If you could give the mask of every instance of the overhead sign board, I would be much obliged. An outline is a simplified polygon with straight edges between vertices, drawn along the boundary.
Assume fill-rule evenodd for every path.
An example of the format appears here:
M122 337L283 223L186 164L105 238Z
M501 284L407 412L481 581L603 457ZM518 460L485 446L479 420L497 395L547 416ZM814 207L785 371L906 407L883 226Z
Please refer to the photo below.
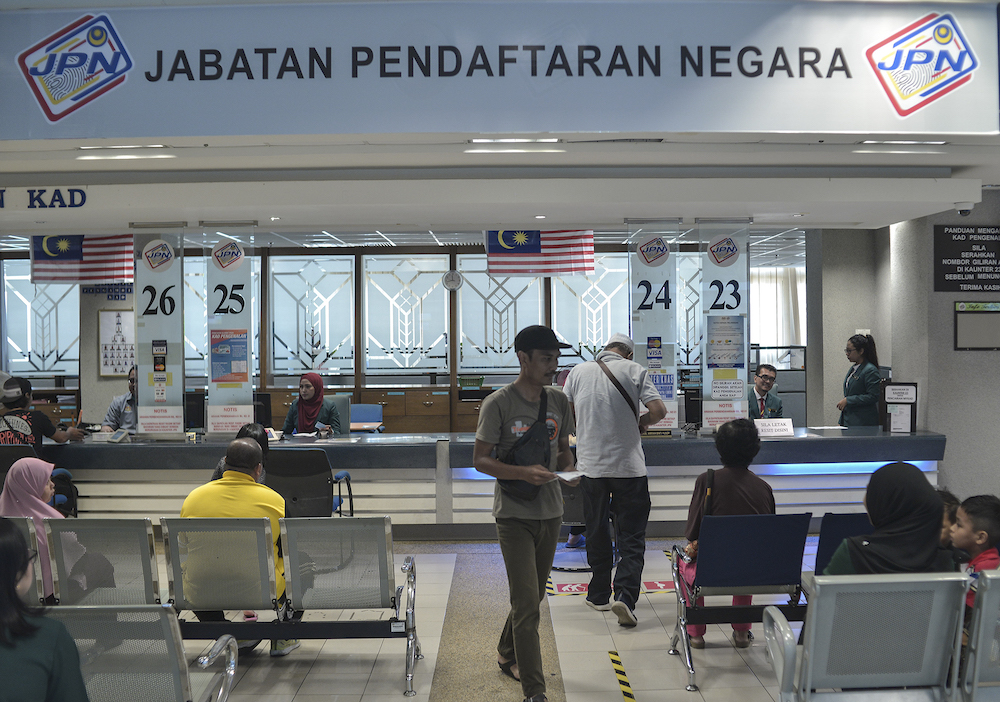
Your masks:
M469 2L320 3L244 6L236 14L230 6L116 8L98 12L28 10L4 12L0 32L0 140L162 136L456 132L706 132L998 133L997 16L995 6L984 4L717 2L605 2Z

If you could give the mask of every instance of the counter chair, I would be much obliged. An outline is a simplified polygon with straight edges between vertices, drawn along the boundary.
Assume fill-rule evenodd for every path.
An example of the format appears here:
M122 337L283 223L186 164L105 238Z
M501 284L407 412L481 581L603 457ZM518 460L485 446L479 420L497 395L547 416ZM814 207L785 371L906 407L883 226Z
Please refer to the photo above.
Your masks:
M215 672L189 671L175 611L168 605L131 605L127 606L73 606L57 607L47 611L47 615L62 622L73 638L80 654L81 670L90 702L119 702L123 700L140 700L144 702L225 702L232 688L237 665L237 644L234 638L227 635L214 642L209 652L196 659L202 671L221 659L222 668Z
M269 451L265 480L265 484L280 494L285 500L285 513L287 517L324 517L343 510L344 505L343 488L346 483L348 495L349 513L353 516L353 494L350 484L350 474L345 470L334 475L327 453L319 448L280 448ZM338 487L334 496L334 485Z
M950 573L814 576L807 573L802 580L809 601L801 654L797 655L796 638L784 614L776 607L765 608L763 626L767 649L779 686L779 702L796 702L810 700L837 702L878 700L942 702L951 698L957 674L961 643L963 609L968 580L964 574ZM994 611L990 626L992 639L996 616Z
M814 572L818 575L822 575L833 555L845 538L871 534L874 528L866 512L843 514L827 513L823 516L820 527Z
M45 537L47 541L56 602L60 605L123 605L160 603L159 579L151 520L145 519L44 519Z
M359 431L353 433L366 433L383 432L385 428L382 424L383 418L383 406L376 404L354 404L350 406L350 423L376 423L380 425L374 432L370 431Z
M697 687L689 637L686 626L690 624L746 623L762 621L765 604L755 604L747 606L696 604L698 598L717 595L788 595L788 604L778 606L787 618L801 621L805 614L805 605L799 604L801 593L801 566L811 513L777 515L706 516L701 523L696 577L690 589L681 576L679 567L684 553L675 545L672 551L672 576L677 597L678 616L668 653L676 656L683 652L688 673L687 691L697 691Z
M987 702L995 702L1000 700L1000 659L1000 570L985 570L978 573L976 598L969 630L969 637L965 663L962 673L960 688L963 701L981 700ZM987 682L987 686L980 685Z

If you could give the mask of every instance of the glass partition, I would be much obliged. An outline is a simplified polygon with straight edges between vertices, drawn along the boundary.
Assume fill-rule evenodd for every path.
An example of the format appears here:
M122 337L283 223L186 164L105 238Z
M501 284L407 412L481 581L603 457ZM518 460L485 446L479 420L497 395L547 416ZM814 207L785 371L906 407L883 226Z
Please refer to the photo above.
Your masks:
M448 296L441 279L449 268L449 257L445 255L421 255L409 256L387 255L363 256L365 298L364 302L365 354L366 371L376 374L390 372L397 374L448 372Z
M458 292L459 318L459 373L519 373L519 363L513 348L515 335L523 327L540 323L543 319L541 277L508 277L494 278L487 275L486 255L458 255L458 269L466 279Z
M68 375L75 376L79 375L80 337L79 286L66 284L33 284L30 280L30 261L25 259L3 261L5 350L6 370L15 375L30 377L38 375Z
M346 375L347 384L353 384L354 362L354 256L276 256L270 258L270 292L272 329L272 368L275 375L297 378L303 372L316 369L322 375Z
M614 332L630 334L628 252L595 255L595 273L589 276L552 276L552 327L565 342L571 344L574 348L563 350L561 365L572 365L582 361L593 360Z

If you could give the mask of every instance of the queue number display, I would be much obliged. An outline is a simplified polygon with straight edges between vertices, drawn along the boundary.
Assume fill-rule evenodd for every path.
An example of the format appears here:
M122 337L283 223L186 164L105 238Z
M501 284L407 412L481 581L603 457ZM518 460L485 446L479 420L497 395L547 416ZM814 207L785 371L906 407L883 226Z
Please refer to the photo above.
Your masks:
M661 283L654 283L648 280L640 280L637 284L637 290L644 292L643 297L637 308L639 310L653 310L655 305L662 306L662 309L669 310L672 301L669 289L670 285L670 281L666 280ZM658 290L654 296L653 291L654 289Z

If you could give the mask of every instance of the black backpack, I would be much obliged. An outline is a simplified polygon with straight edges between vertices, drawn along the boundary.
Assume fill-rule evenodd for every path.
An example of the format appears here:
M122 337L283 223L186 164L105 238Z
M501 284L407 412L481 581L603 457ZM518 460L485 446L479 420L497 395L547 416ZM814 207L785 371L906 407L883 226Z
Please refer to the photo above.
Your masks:
M78 517L78 501L79 493L77 488L73 483L72 476L70 472L63 468L56 468L52 473L51 478L55 487L55 493L53 502L56 510L67 517Z

